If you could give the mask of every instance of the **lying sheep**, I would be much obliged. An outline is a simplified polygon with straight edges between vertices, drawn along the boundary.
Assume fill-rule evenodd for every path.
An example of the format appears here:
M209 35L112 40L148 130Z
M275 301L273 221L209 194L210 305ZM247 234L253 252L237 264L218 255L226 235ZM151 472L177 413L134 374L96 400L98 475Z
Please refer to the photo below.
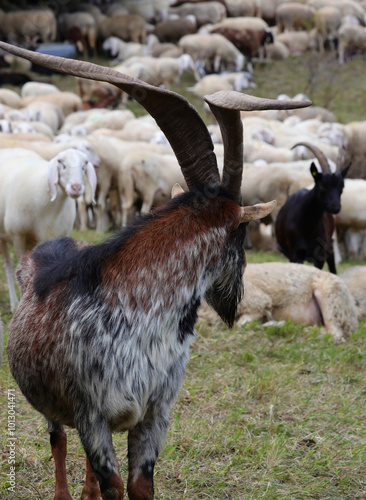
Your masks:
M248 321L290 320L303 324L321 325L324 333L330 333L336 342L344 342L349 335L357 330L358 326L357 312L354 299L347 287L339 277L313 267L290 263L271 262L262 264L248 264L245 273L245 284L246 290L245 299L240 302L237 312L237 321L242 324ZM218 317L205 305L200 312L201 318L217 321Z
M65 117L71 113L82 109L82 102L79 96L73 92L65 91L57 92L44 95L32 96L28 96L21 99L18 107L23 107L27 106L32 103L36 103L38 101L45 101L53 104L58 106L62 111Z
M0 251L3 258L9 290L11 311L15 310L18 301L15 288L12 262L9 253L7 243L13 243L18 260L24 255L27 249L42 241L62 236L69 235L73 227L76 214L75 199L84 192L84 183L83 178L86 173L94 194L96 187L96 175L93 166L84 153L71 149L66 150L60 153L49 162L37 154L28 150L19 148L9 148L0 151L0 176L2 180L0 184Z
M22 87L20 94L22 98L30 96L37 96L49 94L61 92L55 85L47 83L35 81L25 83Z
M339 278L344 282L354 299L356 308L357 316L359 321L366 320L366 266L356 266L348 269L339 275Z
M315 50L317 46L316 38L314 34L304 31L287 31L279 34L275 37L275 41L283 43L289 50L292 55L299 55L305 52Z
M236 72L234 73L223 73L218 75L216 74L207 75L200 79L194 86L187 89L192 92L197 96L202 98L206 95L213 93L220 90L234 90L239 91L251 87L255 87L255 84L250 74L245 72Z

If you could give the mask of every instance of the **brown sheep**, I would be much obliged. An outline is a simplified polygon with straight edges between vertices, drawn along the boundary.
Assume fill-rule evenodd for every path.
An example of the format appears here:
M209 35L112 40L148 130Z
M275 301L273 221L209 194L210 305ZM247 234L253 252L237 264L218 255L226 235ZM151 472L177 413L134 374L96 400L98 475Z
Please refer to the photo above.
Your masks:
M240 30L220 26L213 29L210 33L215 33L223 35L226 38L247 58L247 64L249 72L252 68L251 64L252 58L260 54L261 58L264 55L259 53L266 43L273 43L273 35L267 30L263 28L261 29L252 29L248 28Z
M197 29L197 23L194 16L188 16L177 19L169 19L160 22L156 24L155 28L154 33L158 38L162 42L166 42L177 43L182 36L189 34L196 33Z

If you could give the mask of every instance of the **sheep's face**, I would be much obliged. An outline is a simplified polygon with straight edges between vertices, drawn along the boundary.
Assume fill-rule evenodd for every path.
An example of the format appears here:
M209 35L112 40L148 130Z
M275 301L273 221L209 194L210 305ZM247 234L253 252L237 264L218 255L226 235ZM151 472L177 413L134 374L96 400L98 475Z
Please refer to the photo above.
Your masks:
M59 185L67 195L74 199L82 195L85 191L84 180L84 176L87 176L91 186L94 200L94 196L96 185L96 176L93 165L88 161L88 157L82 152L75 149L69 149L60 153L49 162L49 184L51 195L51 201L55 201L57 194L56 186Z

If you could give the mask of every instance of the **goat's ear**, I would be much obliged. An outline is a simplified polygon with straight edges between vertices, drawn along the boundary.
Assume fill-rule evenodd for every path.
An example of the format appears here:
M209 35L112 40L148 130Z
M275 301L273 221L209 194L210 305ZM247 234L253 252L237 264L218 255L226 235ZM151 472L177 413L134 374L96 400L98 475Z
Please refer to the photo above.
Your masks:
M342 170L340 171L342 172L340 172L343 179L345 178L351 165L351 163L350 163Z
M52 202L56 199L57 193L56 186L59 180L58 163L58 158L54 158L49 161L48 166L48 178L49 188L51 196L51 202Z
M88 161L85 168L85 172L91 187L92 191L92 203L96 205L95 197L95 193L97 185L97 177L95 171L95 169L92 163Z
M171 193L171 197L173 198L183 193L184 193L184 191L182 187L177 183L175 183L172 188Z
M234 222L232 230L234 230L242 223L249 222L262 219L268 215L277 205L277 201L275 200L266 203L262 203L250 206L241 207L239 215Z
M310 171L313 177L315 182L318 180L320 180L322 176L322 173L319 172L314 162L312 162L310 167Z

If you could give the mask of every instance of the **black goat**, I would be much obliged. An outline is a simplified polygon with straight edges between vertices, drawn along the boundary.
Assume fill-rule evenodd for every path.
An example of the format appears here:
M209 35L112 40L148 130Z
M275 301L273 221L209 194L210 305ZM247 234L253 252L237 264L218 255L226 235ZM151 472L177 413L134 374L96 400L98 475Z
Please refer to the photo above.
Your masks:
M66 438L63 425L76 426L87 457L87 474L81 498L98 499L100 492L104 500L122 500L124 490L112 443L111 431L128 431L128 495L130 500L153 500L153 468L163 445L169 419L169 412L183 379L199 305L203 295L227 323L231 326L242 291L242 275L245 263L243 243L247 221L263 218L276 203L247 207L240 207L240 189L243 166L243 133L239 110L280 109L308 106L310 102L272 101L229 91L218 92L205 98L220 124L224 145L224 168L221 182L210 134L195 109L180 95L145 83L113 70L85 62L32 53L0 43L8 51L68 74L112 83L131 95L153 116L168 138L176 155L189 189L125 229L110 241L94 246L87 246L68 238L46 242L24 256L17 271L22 297L9 328L8 357L12 373L29 402L48 419L56 473L56 500L71 500L67 487L65 464Z
M311 163L310 170L315 182L314 187L310 190L304 188L297 191L289 197L279 212L275 224L275 233L279 250L292 262L299 263L306 261L312 262L317 268L322 269L326 260L330 272L336 274L336 269L333 248L332 236L335 228L335 223L333 215L339 213L341 206L340 198L344 187L344 179L349 169L350 164L340 171L341 155L337 161L337 172L332 174L328 161L322 152L316 147L307 143L299 143L294 146L303 145L309 148L317 158L323 171L319 173L315 165Z

